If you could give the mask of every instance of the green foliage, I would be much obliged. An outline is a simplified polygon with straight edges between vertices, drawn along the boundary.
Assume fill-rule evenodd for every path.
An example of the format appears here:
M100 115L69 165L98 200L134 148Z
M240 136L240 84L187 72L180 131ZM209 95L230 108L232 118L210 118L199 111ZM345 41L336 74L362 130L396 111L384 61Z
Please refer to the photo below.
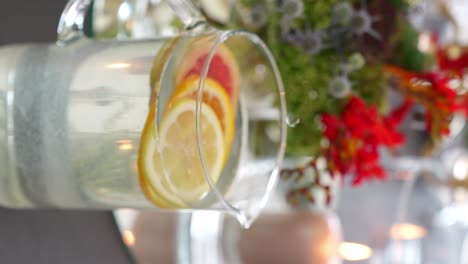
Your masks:
M328 88L328 84L333 75L334 66L337 62L336 54L332 52L324 52L310 60L309 58L302 50L292 46L283 46L277 55L279 68L282 74L285 85L288 112L292 114L301 120L297 126L288 130L288 153L307 155L316 154L320 148L320 141L322 137L322 132L320 128L320 114L326 112L336 113L337 109L338 100L329 96Z
M246 7L252 7L256 4L265 2L261 0L239 0L241 6Z
M288 154L301 155L318 155L321 147L320 143L323 137L321 128L320 117L322 113L326 113L339 114L340 110L347 100L335 98L329 94L329 83L334 74L335 67L338 63L338 59L333 51L322 52L319 56L314 57L313 61L309 62L299 49L290 49L283 47L281 55L282 60L277 62L283 77L286 88L287 110L302 121L294 128L289 128L288 135L287 150ZM351 74L350 78L353 83L353 92L365 100L368 105L377 105L381 111L385 111L385 80L381 65L367 65Z
M307 19L307 24L313 29L322 29L326 27L330 24L331 16L331 10L335 4L341 2L337 0L321 0L317 1L313 1L312 5L312 1L304 1L305 6L304 11L304 15Z
M409 7L408 1L406 0L388 0L395 8L404 9Z
M294 128L288 128L287 151L288 155L301 155L316 156L320 154L323 134L320 118L323 113L339 114L347 100L334 97L329 93L329 84L332 78L339 73L339 68L347 58L359 50L359 37L348 32L337 36L328 36L328 43L336 44L311 57L302 48L283 41L281 35L281 9L277 6L277 1L241 0L244 6L253 6L259 3L264 5L268 13L268 24L256 32L267 44L276 59L285 85L287 106L288 112L301 120ZM348 77L352 83L352 92L360 97L369 105L378 106L379 111L383 113L386 111L386 81L383 70L383 66L386 62L377 57L371 64L368 60L363 67L350 73ZM417 50L418 33L405 22L402 18L399 25L401 37L396 47L395 55L390 62L410 70L418 71L427 67L430 62L429 57ZM301 31L313 31L330 29L332 8L343 0L304 0L304 15L294 20L294 26ZM400 9L408 8L405 0L389 0L395 8ZM352 5L359 4L360 0L348 0ZM333 25L334 30L341 25ZM346 30L350 30L349 26Z
M315 156L319 154L323 135L320 119L322 113L338 114L347 99L337 99L329 94L329 81L337 74L340 61L338 54L335 49L328 49L321 52L312 58L304 52L302 48L294 46L283 41L279 35L280 29L279 23L280 14L276 12L270 12L268 27L265 31L258 32L264 38L276 58L285 86L288 112L301 120L298 125L288 130L287 153L295 155L306 155ZM367 102L373 104L382 102L384 97L383 86L384 79L380 66L368 65L353 73L350 78L353 83L353 91L362 97ZM331 11L337 0L323 0L305 5L304 11L307 21L302 18L297 19L296 23L301 29L309 26L310 30L325 29L330 23Z
M279 35L280 29L279 21L280 19L280 13L274 11L269 13L268 22L268 27L265 32L258 32L266 41L277 61L285 86L288 112L301 120L299 124L293 128L289 128L288 134L287 149L288 154L305 155L314 155L318 153L320 149L320 142L322 138L322 131L320 127L319 113L328 112L332 112L336 110L336 100L331 100L328 91L328 83L333 75L334 64L336 65L338 61L334 52L323 52L311 59L301 48L289 44L282 41ZM321 28L326 27L330 21L330 11L336 0L321 0L311 4L305 5L304 13L304 17L311 18L306 21L300 18L296 21L299 27L303 27L306 22L311 29ZM270 6L270 11L275 8Z
M399 24L400 32L399 40L395 51L392 55L392 58L390 59L390 63L411 71L422 71L428 69L429 66L433 64L431 56L421 52L418 48L418 43L419 33L411 26L400 18Z
M350 79L354 82L353 89L357 95L358 95L369 105L377 105L381 112L386 112L386 103L385 96L386 82L383 70L381 64L367 64L359 70L352 73Z

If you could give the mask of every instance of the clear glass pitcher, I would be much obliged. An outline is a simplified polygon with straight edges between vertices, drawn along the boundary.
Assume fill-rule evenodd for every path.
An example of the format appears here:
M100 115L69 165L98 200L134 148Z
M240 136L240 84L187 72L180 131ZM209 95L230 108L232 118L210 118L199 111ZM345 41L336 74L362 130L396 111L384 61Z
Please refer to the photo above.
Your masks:
M263 42L255 35L241 31L222 31L210 28L190 0L167 1L186 26L186 31L178 36L137 41L95 40L87 38L82 31L84 18L91 0L72 0L67 4L59 23L57 43L15 45L0 47L0 168L0 204L9 207L108 208L128 207L177 210L182 209L205 209L226 210L236 214L246 225L259 213L276 183L285 148L285 96L279 72L272 56Z

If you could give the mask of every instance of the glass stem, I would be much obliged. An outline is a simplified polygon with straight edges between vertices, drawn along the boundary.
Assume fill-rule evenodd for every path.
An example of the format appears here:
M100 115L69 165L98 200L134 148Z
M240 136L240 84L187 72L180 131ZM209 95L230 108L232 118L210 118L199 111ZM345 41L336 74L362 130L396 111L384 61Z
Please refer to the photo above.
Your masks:
M192 0L165 0L166 2L176 14L180 19L184 25L186 30L189 30L194 28L201 24L206 24L206 19L202 14L199 9Z

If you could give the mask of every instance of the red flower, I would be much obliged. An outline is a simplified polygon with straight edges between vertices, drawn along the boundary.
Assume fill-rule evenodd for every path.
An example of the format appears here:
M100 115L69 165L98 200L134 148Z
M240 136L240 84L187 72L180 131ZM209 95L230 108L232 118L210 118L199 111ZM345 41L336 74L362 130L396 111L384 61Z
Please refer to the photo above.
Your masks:
M361 160L361 162L357 164L356 171L356 176L353 180L352 185L358 185L364 181L370 178L385 179L385 174L383 169L379 163L379 156L376 148L371 146L365 147L360 149L357 154L357 158Z
M322 124L326 127L325 128L324 134L330 141L334 141L338 136L338 133L341 125L340 121L337 118L330 114L324 113L321 117Z
M468 48L461 49L461 54L455 58L451 58L450 53L451 47L444 47L440 45L439 36L433 33L432 37L432 41L436 48L436 52L435 54L437 62L438 70L440 72L444 72L452 76L455 75L455 77L462 77L464 73L468 68Z
M439 47L436 53L437 63L439 67L439 70L446 72L450 72L459 77L463 76L465 70L468 69L468 50L465 50L463 54L462 54L456 58L449 58L449 56L447 50Z
M329 162L329 170L333 173L338 172L343 175L350 174L354 174L353 185L359 184L366 180L374 178L381 179L385 177L384 171L379 162L378 148L381 146L394 147L403 143L404 137L394 129L400 123L410 106L407 102L387 117L383 117L378 114L376 107L367 107L365 103L358 97L352 95L338 118L326 113L322 115L322 121L325 127L324 136L330 140L330 146L324 150L324 154Z
M449 124L455 112L461 112L468 115L468 106L463 100L449 84L452 79L450 73L441 71L437 72L418 73L410 72L400 68L392 66L386 66L385 71L392 76L399 79L400 89L406 97L417 103L425 107L426 112L425 116L426 122L426 128L429 134L437 136L433 139L438 140L441 136L449 133Z
M401 123L413 105L413 102L409 99L407 97L401 105L388 114L388 116L384 117L384 122L389 126L395 126Z
M442 96L446 97L450 99L454 99L457 95L454 89L453 89L449 86L450 78L449 78L441 73L432 72L428 72L428 73L417 74L417 78L422 79L420 80L428 81L437 92Z

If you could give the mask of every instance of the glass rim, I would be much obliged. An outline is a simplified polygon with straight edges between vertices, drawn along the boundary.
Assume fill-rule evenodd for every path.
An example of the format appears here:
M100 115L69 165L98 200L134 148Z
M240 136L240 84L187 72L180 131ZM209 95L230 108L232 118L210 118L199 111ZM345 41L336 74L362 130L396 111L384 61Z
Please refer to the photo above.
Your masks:
M275 60L272 54L266 45L257 35L241 30L228 30L219 32L203 64L201 71L197 89L196 112L196 138L198 154L204 176L211 190L226 209L237 217L239 222L244 226L248 227L252 223L265 207L271 195L274 191L279 180L279 174L284 156L286 147L287 128L286 123L286 117L287 113L284 87L280 72ZM275 82L277 86L277 94L279 98L279 111L280 133L279 145L277 150L275 162L275 167L270 175L261 200L258 205L255 212L248 216L240 209L226 200L224 196L210 177L207 169L205 153L203 149L201 137L201 121L202 93L211 63L216 52L226 41L235 36L242 36L255 45L259 47L262 54L273 71Z

